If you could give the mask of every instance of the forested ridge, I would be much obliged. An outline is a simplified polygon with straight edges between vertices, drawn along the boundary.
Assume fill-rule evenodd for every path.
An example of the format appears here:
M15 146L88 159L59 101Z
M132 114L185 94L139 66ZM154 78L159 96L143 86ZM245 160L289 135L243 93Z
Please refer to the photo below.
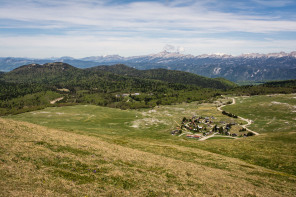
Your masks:
M276 94L285 94L296 93L296 80L286 80L284 81L275 81L267 82L263 84L257 85L249 85L236 87L226 91L229 94L241 95L245 95L249 96L256 95Z
M49 63L44 65L32 64L23 66L2 75L0 84L1 88L0 97L1 97L0 110L0 115L19 113L49 106L54 106L84 103L120 108L124 109L131 108L153 107L157 105L203 100L220 95L220 90L211 88L205 89L198 86L179 83L174 83L138 77L134 77L116 74L106 71L99 70L79 69L64 63ZM58 103L50 104L50 100L63 97Z
M162 69L146 70L142 71L122 65L106 66L100 66L87 69L80 69L65 63L58 62L56 63L47 63L43 65L33 64L22 66L8 73L0 73L0 115L14 114L39 109L50 106L55 106L79 104L90 104L125 109L132 108L132 109L153 107L159 105L167 105L184 102L201 101L209 101L222 94L251 95L278 93L289 93L296 92L296 80L272 82L256 86L238 86L232 82L221 78L217 79L212 79L181 71L173 71ZM63 98L56 102L51 103L51 101L58 98Z
M147 79L152 79L164 81L172 83L178 83L191 85L195 85L204 88L227 89L238 86L236 84L230 81L226 80L217 79L209 78L194 74L186 72L173 70L161 69L139 70L127 66L122 64L116 64L118 65L106 66L101 66L93 67L86 70L92 71L96 71L100 70L122 75L135 77L139 77Z

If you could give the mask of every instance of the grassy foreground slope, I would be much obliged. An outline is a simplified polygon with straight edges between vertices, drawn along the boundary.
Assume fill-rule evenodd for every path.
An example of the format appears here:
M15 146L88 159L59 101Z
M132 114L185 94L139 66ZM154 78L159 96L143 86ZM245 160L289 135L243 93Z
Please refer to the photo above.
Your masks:
M98 193L104 196L112 195L123 196L234 196L294 196L296 192L295 186L296 182L296 142L295 121L286 117L287 109L278 110L277 120L285 125L285 117L289 122L291 128L281 127L273 132L262 133L258 136L232 140L214 139L200 142L182 137L170 136L170 132L184 116L189 118L193 115L213 116L219 121L235 121L240 124L245 124L240 121L221 114L216 107L231 100L223 99L217 102L200 104L194 103L186 103L169 106L160 106L152 109L130 110L124 110L88 105L48 108L41 110L7 117L20 121L27 121L32 123L17 122L7 119L1 119L1 135L3 139L0 143L1 150L1 178L3 176L1 185L7 193L11 193L17 185L23 185L20 191L41 193L47 191L49 195L63 194L96 196ZM253 100L254 109L263 113L268 107L255 102L258 97L264 99L273 98L272 102L280 102L293 103L296 95L277 95L279 96L237 97L237 104L225 107L235 107L243 101ZM31 171L26 180L18 178ZM23 166L31 166L30 170L24 171ZM260 124L266 129L269 124ZM254 121L254 129L259 122ZM245 114L236 114L244 117ZM45 182L42 177L47 177Z
M1 148L0 187L0 196L107 196L293 196L295 192L295 184L296 178L288 177L267 169L246 163L237 159L219 155L198 149L175 145L171 145L155 141L147 141L145 146L160 147L152 152L127 147L103 140L97 136L82 134L39 126L34 124L5 119L0 119ZM169 155L163 156L161 152L174 152L181 158L175 158ZM186 159L187 154L191 156L190 160ZM182 153L186 154L182 160ZM211 165L216 162L217 166Z
M179 105L154 107L154 109L130 110L124 110L88 105L82 105L54 108L49 108L42 110L8 117L17 120L26 121L52 128L64 130L77 133L97 136L108 142L139 150L172 157L183 160L191 161L192 155L186 152L180 152L171 148L173 144L184 147L189 147L208 151L230 157L238 158L252 164L257 165L292 175L296 176L296 142L295 123L291 122L291 127L289 132L271 132L266 135L261 135L254 137L228 141L220 140L213 140L201 142L184 138L175 137L170 135L170 131L174 129L183 117L191 117L192 115L203 116L214 116L217 121L221 121L230 122L234 121L240 124L244 124L243 121L234 119L224 115L216 109L217 103L207 103L198 105L195 103L184 103ZM158 146L151 145L150 142L161 143L165 143L166 150ZM264 111L266 107L258 105L256 109L259 111ZM207 164L220 167L219 163L212 162ZM285 110L277 113L286 114ZM221 101L227 103L227 99ZM253 123L256 125L257 121Z

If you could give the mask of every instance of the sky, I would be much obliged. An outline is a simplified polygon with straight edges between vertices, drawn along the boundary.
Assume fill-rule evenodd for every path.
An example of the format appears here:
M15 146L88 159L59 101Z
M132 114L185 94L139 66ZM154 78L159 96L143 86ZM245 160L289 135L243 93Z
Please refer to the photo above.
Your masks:
M158 53L164 50L195 55L221 53L236 55L248 53L256 53L287 52L296 51L296 0L149 0L125 0L119 1L109 0L0 0L0 57L23 57L40 58L70 56L76 58L117 54L123 56L134 56Z

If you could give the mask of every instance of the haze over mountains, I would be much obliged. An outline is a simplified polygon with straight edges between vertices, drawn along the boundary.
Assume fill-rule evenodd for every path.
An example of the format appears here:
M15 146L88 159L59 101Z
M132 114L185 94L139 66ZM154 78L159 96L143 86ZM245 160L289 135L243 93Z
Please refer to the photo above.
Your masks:
M21 58L12 58L8 57L0 58L0 70L5 72L10 71L20 66L33 63L42 64L53 62L62 62L70 64L79 68L87 68L102 65L124 64L137 69L144 70L159 68L164 68L164 69L185 71L212 78L224 78L235 82L250 81L288 80L289 79L296 79L296 52L286 53L285 52L264 54L252 53L235 56L224 54L200 55L196 56L173 52L164 51L156 54L139 56L123 57L118 55L94 56L77 59L70 57L53 58L43 59Z

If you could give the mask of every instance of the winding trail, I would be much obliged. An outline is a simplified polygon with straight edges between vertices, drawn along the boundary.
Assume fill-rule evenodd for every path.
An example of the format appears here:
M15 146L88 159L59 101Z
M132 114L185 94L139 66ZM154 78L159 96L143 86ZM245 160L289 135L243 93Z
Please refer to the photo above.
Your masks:
M247 122L247 124L241 126L244 128L248 131L254 133L256 135L260 135L259 133L249 129L249 128L246 127L250 125L251 125L253 121L249 119L244 118L240 116L237 117L240 118L242 120ZM217 110L222 112L223 110L221 108L227 105L222 105L218 107L217 106ZM236 102L235 98L232 98L233 102L230 104L228 105L234 105Z
M222 111L221 112L223 111L221 108L227 105L222 105L218 107L217 106L218 111ZM235 98L232 98L233 102L230 104L228 105L232 105L236 104L236 102Z

